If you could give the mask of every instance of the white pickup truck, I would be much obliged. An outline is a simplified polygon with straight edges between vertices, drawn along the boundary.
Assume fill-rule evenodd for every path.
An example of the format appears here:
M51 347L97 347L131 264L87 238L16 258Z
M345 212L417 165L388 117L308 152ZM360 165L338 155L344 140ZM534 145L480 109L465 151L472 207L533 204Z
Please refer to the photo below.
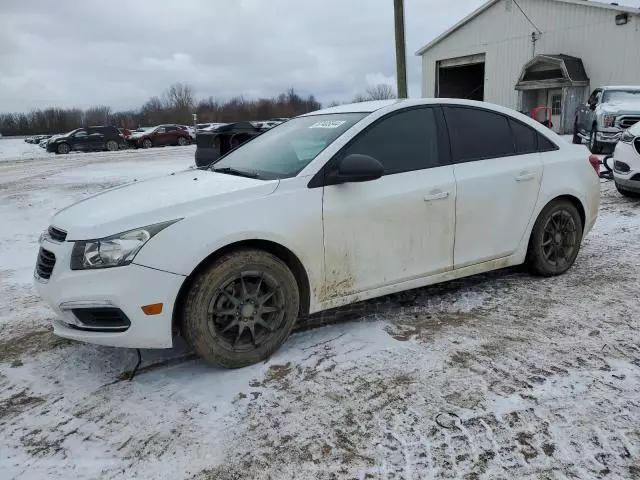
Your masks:
M588 142L590 151L595 154L601 153L606 149L612 151L625 130L640 121L640 86L605 86L594 90L586 104L577 108L574 126L573 143L580 144L585 138Z

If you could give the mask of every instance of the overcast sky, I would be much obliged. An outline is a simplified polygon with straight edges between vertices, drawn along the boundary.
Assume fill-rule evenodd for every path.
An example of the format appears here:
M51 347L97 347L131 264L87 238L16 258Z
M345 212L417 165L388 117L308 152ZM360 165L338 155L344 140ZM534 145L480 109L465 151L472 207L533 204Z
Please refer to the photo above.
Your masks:
M194 87L198 98L211 96L221 100L242 94L247 97L272 96L293 86L303 94L314 94L323 103L348 100L371 84L386 82L395 85L395 68L392 0L113 0L105 1L87 0L0 0L0 111L22 111L50 106L86 108L101 103L117 109L139 108L151 95L160 95L172 82L186 82ZM479 6L485 0L405 0L409 86L411 96L419 96L420 63L415 51ZM639 2L630 0L619 2L634 5Z

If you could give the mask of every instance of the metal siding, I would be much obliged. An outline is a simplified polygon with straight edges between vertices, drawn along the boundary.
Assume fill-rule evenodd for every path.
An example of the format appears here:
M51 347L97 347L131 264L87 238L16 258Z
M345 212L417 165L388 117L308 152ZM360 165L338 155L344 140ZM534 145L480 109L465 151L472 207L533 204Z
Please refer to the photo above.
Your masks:
M561 53L581 58L591 82L591 88L609 84L640 84L640 56L636 50L640 42L640 15L630 15L629 22L626 26L616 26L614 19L616 12L579 4L575 5L548 0L519 0L519 3L532 20L544 32L536 44L536 54L554 54ZM512 108L518 108L518 95L514 88L524 64L533 57L531 34L534 29L516 7L507 12L504 2L499 2L434 46L423 55L422 96L433 96L435 89L436 61L451 58L482 53L486 53L485 84L485 100Z

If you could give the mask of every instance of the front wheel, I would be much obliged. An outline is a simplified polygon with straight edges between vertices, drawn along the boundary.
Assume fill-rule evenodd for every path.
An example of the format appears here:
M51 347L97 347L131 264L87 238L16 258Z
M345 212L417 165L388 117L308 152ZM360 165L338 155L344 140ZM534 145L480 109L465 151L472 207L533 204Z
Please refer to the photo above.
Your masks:
M143 148L147 149L152 147L153 146L153 142L149 139L144 139L142 143Z
M298 287L294 276L286 264L272 254L259 250L248 249L232 252L224 255L196 277L187 294L184 304L182 324L184 336L195 352L207 362L229 368L244 367L264 360L274 353L287 338L297 319L300 301Z
M69 144L65 143L60 143L57 147L56 151L57 151L58 154L68 154L70 150L70 148Z
M565 273L574 263L579 251L583 232L582 220L576 207L567 200L556 200L547 205L538 216L531 235L526 261L526 265L533 274L544 276L553 276Z

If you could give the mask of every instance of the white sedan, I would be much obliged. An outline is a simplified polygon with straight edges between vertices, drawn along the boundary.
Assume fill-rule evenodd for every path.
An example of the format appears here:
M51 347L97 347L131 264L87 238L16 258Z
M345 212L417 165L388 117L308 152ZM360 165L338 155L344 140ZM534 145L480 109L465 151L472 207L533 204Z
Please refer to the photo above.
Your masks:
M60 317L54 323L55 333L66 338L121 347L170 348L178 331L205 360L226 367L241 367L266 359L285 341L296 321L302 315L354 302L523 263L535 274L549 276L562 274L575 262L582 240L595 222L599 205L598 163L589 161L582 148L570 144L536 121L508 109L484 103L461 100L427 99L378 101L344 105L300 116L260 135L220 159L206 170L190 171L116 188L73 205L57 213L42 238L35 273L36 287Z
M621 194L631 197L640 197L640 121L623 133L615 149L613 156L613 176L616 187ZM609 167L611 162L608 162Z

